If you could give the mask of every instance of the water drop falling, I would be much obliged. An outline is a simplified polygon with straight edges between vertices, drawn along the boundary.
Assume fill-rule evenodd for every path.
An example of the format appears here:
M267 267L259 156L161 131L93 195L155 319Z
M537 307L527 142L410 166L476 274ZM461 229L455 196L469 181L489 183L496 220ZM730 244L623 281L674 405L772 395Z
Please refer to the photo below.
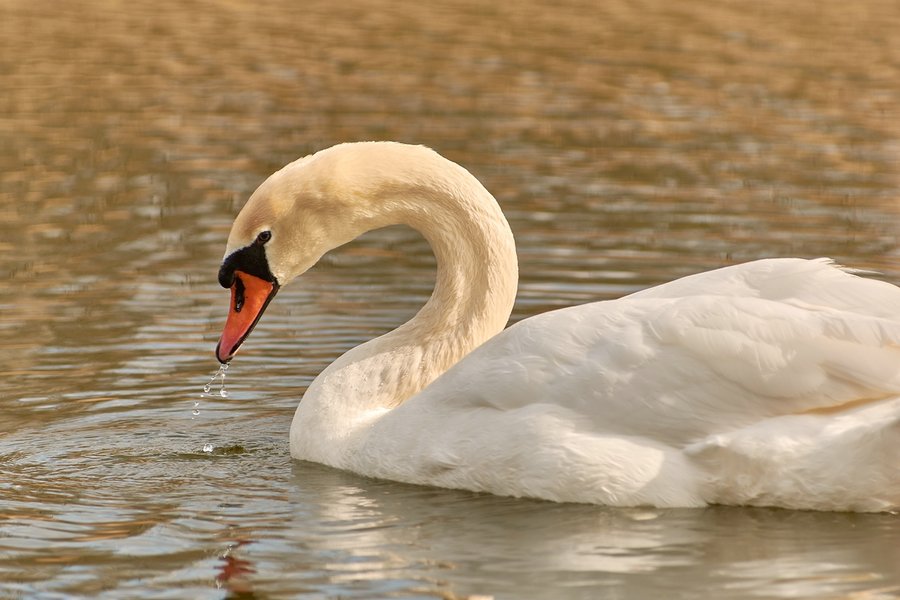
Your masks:
M224 398L228 397L228 393L225 388L225 382L226 374L228 367L228 363L220 365L218 373L221 379L221 381L219 393L220 397Z
M219 392L219 395L223 397L227 397L227 392L223 394L225 390L225 380L226 372L228 368L228 364L222 364L217 371L210 379L208 383L203 388L203 394L209 394L214 383L217 379L221 380Z
M209 395L214 384L217 379L220 380L218 396L222 398L228 398L228 392L225 388L225 380L226 372L228 368L228 364L221 364L217 371L203 387L202 393L200 395L202 399ZM195 417L200 414L199 406L199 402L195 402L192 413Z

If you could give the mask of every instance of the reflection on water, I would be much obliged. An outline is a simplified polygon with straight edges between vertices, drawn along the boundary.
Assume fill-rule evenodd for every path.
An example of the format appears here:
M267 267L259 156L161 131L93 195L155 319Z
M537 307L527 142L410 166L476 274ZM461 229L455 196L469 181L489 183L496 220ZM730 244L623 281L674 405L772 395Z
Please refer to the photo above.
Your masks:
M328 481L327 493L314 514L303 514L292 520L291 527L303 531L313 552L325 555L339 550L344 559L326 564L332 579L383 579L386 564L401 573L423 563L462 577L477 591L486 579L499 597L516 597L528 589L527 597L554 598L594 598L600 590L618 590L622 597L679 597L677 579L685 597L695 597L704 590L733 588L735 596L788 597L805 587L815 598L839 594L864 581L874 588L899 590L884 585L883 574L892 568L889 556L871 546L861 552L857 544L875 534L891 535L890 527L881 530L882 517L870 515L827 515L776 510L717 508L702 510L609 509L497 498L460 492L445 492L358 480L313 466L294 468L301 481ZM309 521L317 523L322 530L310 532ZM338 535L351 529L352 536Z
M900 595L900 523L895 515L851 515L715 508L701 511L614 510L513 500L372 481L289 460L286 433L299 395L324 365L348 348L412 316L430 292L433 259L419 236L400 227L380 231L335 253L299 283L282 291L229 373L227 399L212 391L194 405L215 363L212 354L228 300L214 279L231 220L252 189L270 172L301 155L343 140L388 139L428 144L471 169L500 200L517 238L522 278L514 320L554 307L620 295L684 274L767 255L829 256L900 282L900 8L891 0L743 3L714 0L484 3L458 0L438 6L409 1L218 3L11 0L0 5L0 362L0 597L400 597L592 598L655 597L780 598L895 597Z
M256 572L250 561L239 557L238 552L240 547L253 543L247 540L239 540L229 545L220 557L221 563L215 579L216 586L220 588L224 587L232 594L245 596L253 594L252 585L248 578Z

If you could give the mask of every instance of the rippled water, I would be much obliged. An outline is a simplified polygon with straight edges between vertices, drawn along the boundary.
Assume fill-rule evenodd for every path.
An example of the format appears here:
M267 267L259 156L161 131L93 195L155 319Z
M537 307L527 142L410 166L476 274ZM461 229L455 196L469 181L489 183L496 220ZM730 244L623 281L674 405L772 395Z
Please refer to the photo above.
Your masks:
M754 509L624 510L516 500L369 480L289 459L286 440L294 406L313 377L341 352L404 321L429 295L433 260L423 241L405 228L378 231L330 256L303 280L282 291L228 373L229 398L200 394L216 367L212 354L228 298L215 279L230 221L256 184L284 162L342 140L389 139L427 144L472 170L500 200L518 240L522 280L514 320L554 307L620 295L688 273L763 256L828 256L900 283L900 7L892 0L777 2L627 0L441 4L377 0L245 3L9 0L0 4L0 493L0 597L47 598L462 598L476 594L505 598L890 598L900 596L900 517Z

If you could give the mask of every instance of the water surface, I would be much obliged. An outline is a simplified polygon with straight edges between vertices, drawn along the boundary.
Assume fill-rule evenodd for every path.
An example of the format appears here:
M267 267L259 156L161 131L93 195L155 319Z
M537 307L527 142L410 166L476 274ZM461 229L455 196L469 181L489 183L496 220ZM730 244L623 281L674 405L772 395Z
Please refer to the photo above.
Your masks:
M346 140L387 139L427 144L470 169L498 197L517 237L522 278L513 321L558 306L619 296L690 273L763 256L826 256L900 283L900 8L891 0L804 3L712 1L443 3L374 0L246 3L10 0L0 5L0 469L0 598L467 598L885 598L900 597L900 523L897 516L814 513L764 509L626 510L509 499L374 481L289 459L286 439L293 410L310 380L341 352L411 317L431 291L433 258L420 237L403 228L384 229L342 249L280 294L228 373L229 398L199 396L215 367L213 353L229 295L217 286L216 273L232 218L254 188L272 171L303 154Z

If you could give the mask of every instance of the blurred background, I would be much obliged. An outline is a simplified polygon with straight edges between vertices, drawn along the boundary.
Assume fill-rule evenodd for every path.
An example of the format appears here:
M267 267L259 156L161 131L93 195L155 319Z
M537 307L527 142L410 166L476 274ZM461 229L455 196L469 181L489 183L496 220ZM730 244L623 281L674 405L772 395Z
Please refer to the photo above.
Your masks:
M424 240L403 228L379 231L341 249L278 297L228 373L229 398L199 394L216 367L212 355L229 299L215 278L232 218L262 179L289 161L339 142L382 138L428 145L472 171L497 198L511 222L520 254L521 286L513 320L556 307L622 295L690 273L765 256L826 256L900 283L900 7L895 1L570 0L513 2L377 0L244 2L236 0L0 0L0 596L217 597L460 597L481 592L507 598L615 598L722 588L717 597L840 597L851 592L889 598L900 590L897 517L728 509L634 513L589 507L559 507L375 482L289 461L286 438L294 407L311 378L344 350L396 326L415 312L431 292L433 260Z

